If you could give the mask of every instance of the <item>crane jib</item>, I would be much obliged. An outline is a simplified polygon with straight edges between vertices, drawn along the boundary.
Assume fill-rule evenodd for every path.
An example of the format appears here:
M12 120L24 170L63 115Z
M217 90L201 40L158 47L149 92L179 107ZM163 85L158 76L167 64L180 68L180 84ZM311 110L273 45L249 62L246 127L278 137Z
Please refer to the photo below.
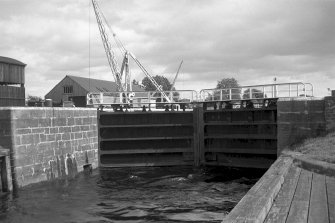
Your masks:
M118 91L123 92L131 91L131 88L129 66L128 54L129 54L142 71L149 79L156 88L157 90L167 102L171 102L171 99L166 95L161 87L154 79L139 61L133 54L127 51L122 43L117 37L110 27L106 18L102 12L96 0L92 0L92 3L100 33L103 44L108 61L111 70L114 77L115 81L118 86ZM110 43L108 37L103 20L104 20L107 26L111 32L113 36L118 47L124 52L124 56L121 68L120 70ZM122 85L123 76L126 82Z

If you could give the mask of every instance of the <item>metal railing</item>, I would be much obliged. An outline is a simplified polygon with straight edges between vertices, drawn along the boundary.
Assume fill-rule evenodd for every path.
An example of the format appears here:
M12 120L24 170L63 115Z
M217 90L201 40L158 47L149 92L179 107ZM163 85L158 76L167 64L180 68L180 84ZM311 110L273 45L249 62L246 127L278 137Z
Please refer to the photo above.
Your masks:
M293 83L289 83L273 84L263 85L243 86L235 88L219 89L204 89L200 91L200 97L203 102L209 101L227 101L255 99L278 98L306 97L312 97L314 93L313 85L309 83L295 82Z
M163 91L169 98L171 102L167 102L166 98L158 91L146 91L112 92L91 92L87 94L87 106L112 106L110 107L118 106L122 106L136 108L142 108L143 106L150 107L150 106L162 108L166 105L170 105L177 104L181 105L184 104L190 104L198 100L198 95L196 91L190 90L181 90L177 91Z
M185 106L190 107L191 104L197 102L210 102L231 101L235 103L245 100L257 100L261 103L267 103L261 99L266 99L306 97L313 97L314 93L313 85L309 83L295 82L291 83L285 83L261 85L243 86L235 88L219 89L202 89L199 94L193 90L165 91L163 92L169 97L169 103L167 100L159 91L146 91L112 92L91 92L87 94L87 105L95 107L103 106L108 107L142 108L144 106L151 108L163 108L167 105Z

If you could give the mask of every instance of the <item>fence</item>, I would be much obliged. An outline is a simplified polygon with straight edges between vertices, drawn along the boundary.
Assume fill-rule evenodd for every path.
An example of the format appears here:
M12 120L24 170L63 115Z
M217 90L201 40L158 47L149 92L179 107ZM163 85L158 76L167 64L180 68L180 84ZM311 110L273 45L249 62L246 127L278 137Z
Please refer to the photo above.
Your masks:
M198 100L198 95L196 91L190 90L182 90L178 91L165 91L164 93L168 96L169 100L163 97L161 93L156 91L149 91L115 92L91 92L87 94L87 106L111 106L115 105L124 106L128 106L134 108L141 108L144 106L151 108L152 106L155 108L164 108L164 105L169 105L173 104L182 106L183 105L190 104Z
M204 89L200 91L200 98L204 101L230 101L239 100L256 99L277 98L300 97L312 97L314 89L313 90L313 85L309 83L296 82L294 83L289 83L273 84L263 85L243 86L234 88L218 89Z
M287 83L263 85L243 86L234 88L218 89L202 89L199 94L193 90L165 91L164 92L168 99L164 97L161 93L156 91L118 92L95 92L87 94L87 106L121 106L135 108L141 108L144 106L151 108L163 108L167 105L176 105L184 108L191 107L192 104L198 102L221 102L230 101L253 100L257 100L256 104L270 103L267 99L285 98L306 97L313 97L313 85L309 83L296 82L292 83Z

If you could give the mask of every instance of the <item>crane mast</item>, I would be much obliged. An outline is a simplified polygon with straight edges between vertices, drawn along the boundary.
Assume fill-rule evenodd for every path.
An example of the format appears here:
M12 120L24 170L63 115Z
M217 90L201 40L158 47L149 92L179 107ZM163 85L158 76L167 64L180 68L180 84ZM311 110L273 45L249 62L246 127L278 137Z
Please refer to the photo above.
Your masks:
M125 87L122 83L122 72L119 72L119 67L110 43L108 37L108 35L105 30L106 30L104 24L102 20L103 15L100 9L96 0L92 0L92 4L95 14L102 41L105 51L110 68L112 72L119 91L126 91ZM124 62L128 62L128 59L125 59ZM127 65L122 64L122 67L127 66Z
M179 66L176 74L171 86L171 92L173 90L176 80L177 80L180 69L183 63L183 60L182 60Z
M105 26L102 19L104 20L111 32L111 29L96 0L92 0L92 3L98 25L101 37L110 68L113 74L115 81L118 86L118 90L122 92L132 91L132 85L130 80L129 67L129 56L131 57L142 71L149 79L156 88L163 98L169 103L171 102L170 98L166 95L162 88L149 73L136 57L131 53L127 51L121 41L117 38L115 33L112 33L117 45L124 54L122 65L120 71L119 70L118 64L113 51L106 32L105 30ZM125 84L122 84L122 78L124 72L125 74Z

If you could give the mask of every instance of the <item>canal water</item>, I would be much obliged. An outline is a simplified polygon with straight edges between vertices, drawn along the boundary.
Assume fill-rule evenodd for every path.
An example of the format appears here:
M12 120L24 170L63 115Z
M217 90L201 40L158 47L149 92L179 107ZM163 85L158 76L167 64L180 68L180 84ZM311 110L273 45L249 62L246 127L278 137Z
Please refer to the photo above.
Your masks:
M81 174L77 178L70 180L60 180L53 182L37 184L20 189L13 194L0 194L0 222L22 222L26 223L51 222L87 223L96 222L120 222L124 223L153 222L220 222L246 193L259 178L263 172L248 171L229 169L195 169L191 167L150 167L148 168L123 168L106 171L95 171L90 175Z

